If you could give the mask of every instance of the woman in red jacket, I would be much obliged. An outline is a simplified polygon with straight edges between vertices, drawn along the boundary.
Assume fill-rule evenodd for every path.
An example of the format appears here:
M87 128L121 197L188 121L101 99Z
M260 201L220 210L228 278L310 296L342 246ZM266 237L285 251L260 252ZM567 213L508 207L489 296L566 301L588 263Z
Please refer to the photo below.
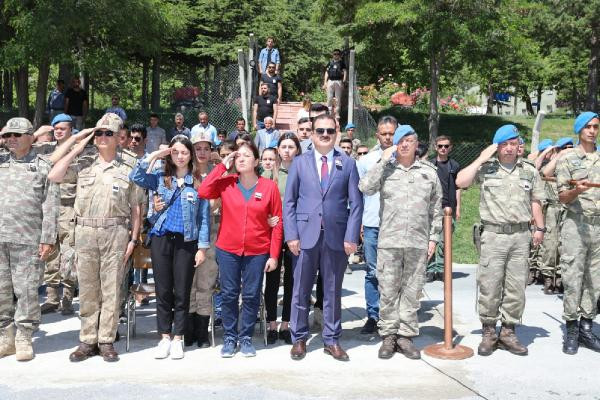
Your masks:
M220 198L222 205L222 217L216 244L216 254L219 266L219 275L222 298L222 314L224 334L224 343L221 353L222 357L233 357L239 340L240 352L247 357L255 356L256 352L252 344L252 337L259 307L264 271L273 271L277 266L277 261L280 254L283 231L281 222L282 206L280 194L276 183L258 175L259 156L258 150L253 143L244 143L235 151L226 157L203 181L198 191L201 198L210 199ZM238 302L241 288L242 294L242 304L241 327L238 335ZM268 219L273 216L279 217L279 221L274 228L269 227ZM223 176L234 160L237 173Z

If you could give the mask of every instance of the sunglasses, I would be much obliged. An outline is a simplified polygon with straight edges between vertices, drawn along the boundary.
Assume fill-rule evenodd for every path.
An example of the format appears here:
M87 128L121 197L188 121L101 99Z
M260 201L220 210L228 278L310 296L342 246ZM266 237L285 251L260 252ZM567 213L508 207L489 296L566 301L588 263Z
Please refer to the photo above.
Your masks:
M114 132L107 130L98 130L94 132L95 137L99 137L104 136L110 137L114 136Z
M329 135L333 135L336 133L336 129L334 128L316 128L315 131L318 135L322 135L326 133Z
M361 156L359 155L365 155L369 153L365 151L366 152L357 152L357 155Z
M19 138L24 134L12 132L8 132L10 133L6 133L2 134L2 138L5 139L11 138L12 137Z
M136 136L132 136L131 139L133 141L140 142L142 141L142 137Z
M437 148L444 148L448 149L451 145L447 144L442 144L444 145L437 145Z

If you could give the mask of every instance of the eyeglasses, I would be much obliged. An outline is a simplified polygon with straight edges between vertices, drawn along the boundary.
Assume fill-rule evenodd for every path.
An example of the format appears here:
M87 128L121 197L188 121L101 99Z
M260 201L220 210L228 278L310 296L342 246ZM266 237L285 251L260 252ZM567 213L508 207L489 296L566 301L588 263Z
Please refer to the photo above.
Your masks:
M318 135L322 135L326 133L329 135L334 135L336 132L335 128L316 128L315 131L317 134Z
M112 137L114 134L114 132L107 130L97 130L99 131L95 131L95 137L99 137L103 136Z
M7 133L2 134L2 138L5 139L11 138L12 137L19 138L24 134L12 132L9 132Z
M440 148L444 148L448 149L451 145L447 144L443 144L443 145L438 144L437 147L437 148L442 149Z
M366 152L357 152L357 156L358 154L359 156L368 154L368 151L364 151Z

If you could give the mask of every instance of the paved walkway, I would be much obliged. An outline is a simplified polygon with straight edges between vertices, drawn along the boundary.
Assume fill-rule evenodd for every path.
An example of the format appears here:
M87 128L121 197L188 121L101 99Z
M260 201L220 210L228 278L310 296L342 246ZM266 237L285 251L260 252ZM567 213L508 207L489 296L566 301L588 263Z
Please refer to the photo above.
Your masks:
M289 359L289 346L280 344L264 348L257 333L254 340L258 350L256 358L247 359L237 355L232 359L220 359L221 331L217 331L219 338L216 348L187 350L184 360L153 360L153 348L157 342L153 301L138 319L138 336L133 340L131 352L125 354L124 339L116 345L122 360L115 364L104 363L99 356L76 365L68 361L68 355L77 344L79 321L75 317L67 319L57 314L44 316L42 326L35 338L36 359L28 363L18 363L13 356L0 360L0 399L161 399L345 399L571 399L600 399L600 381L598 374L600 355L582 348L577 356L566 356L561 351L563 328L561 319L562 303L558 296L544 296L539 286L528 287L524 325L518 329L519 336L529 348L530 356L518 357L499 350L488 358L476 356L464 361L443 361L425 356L419 361L408 360L398 353L390 360L377 359L380 339L359 334L365 319L363 293L364 271L359 265L353 265L354 273L345 277L343 297L343 345L352 359L347 363L338 362L323 354L321 337L316 333L309 343L309 352L304 360L296 362ZM454 276L454 299L455 329L462 343L476 350L480 337L480 325L475 312L475 267L468 265L456 265ZM443 286L439 281L426 285L420 313L421 335L416 342L419 348L443 340Z

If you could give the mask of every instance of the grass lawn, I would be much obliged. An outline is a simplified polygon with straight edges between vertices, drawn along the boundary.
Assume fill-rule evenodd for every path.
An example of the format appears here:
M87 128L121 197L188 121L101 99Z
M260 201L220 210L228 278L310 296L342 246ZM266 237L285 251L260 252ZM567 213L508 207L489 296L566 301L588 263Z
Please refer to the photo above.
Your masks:
M472 240L472 228L473 224L479 222L479 196L480 192L478 186L474 186L467 190L463 190L461 200L461 218L457 223L453 238L453 262L458 263L466 263L473 264L478 262L479 258Z

